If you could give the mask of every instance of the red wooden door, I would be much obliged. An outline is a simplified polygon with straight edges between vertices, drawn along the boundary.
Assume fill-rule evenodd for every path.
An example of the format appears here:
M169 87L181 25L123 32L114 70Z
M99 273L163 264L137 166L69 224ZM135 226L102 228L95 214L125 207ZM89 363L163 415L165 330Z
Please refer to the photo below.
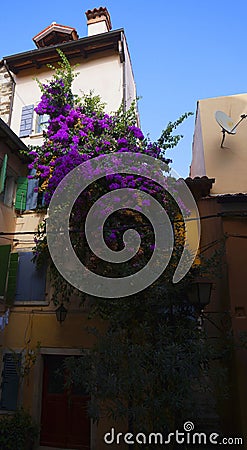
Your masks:
M87 415L87 407L88 397L74 389L69 393L64 387L64 377L61 371L64 356L49 356L44 357L43 395L42 400L41 429L41 434L40 445L67 449L90 450L90 421Z

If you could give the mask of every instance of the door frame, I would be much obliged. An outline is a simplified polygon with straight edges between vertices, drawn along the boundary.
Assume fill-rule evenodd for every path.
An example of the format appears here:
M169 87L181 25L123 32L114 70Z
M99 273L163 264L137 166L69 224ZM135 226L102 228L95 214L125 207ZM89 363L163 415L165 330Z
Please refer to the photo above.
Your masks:
M41 423L42 399L43 395L43 384L44 364L44 360L43 356L46 355L71 356L81 356L81 349L72 348L68 348L40 347L40 353L37 358L36 363L34 366L33 377L35 381L33 389L32 415L35 421L39 424ZM90 421L90 450L97 450L96 445L96 436L97 424L93 423L92 418Z

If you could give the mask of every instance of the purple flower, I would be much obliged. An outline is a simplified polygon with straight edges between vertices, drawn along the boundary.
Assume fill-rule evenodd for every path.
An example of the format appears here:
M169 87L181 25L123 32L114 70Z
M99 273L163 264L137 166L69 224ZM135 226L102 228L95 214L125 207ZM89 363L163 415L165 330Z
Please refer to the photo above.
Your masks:
M78 144L79 142L79 137L77 136L73 136L72 139L73 143Z
M120 185L116 183L113 183L109 185L109 189L112 190L119 189L120 187Z
M118 237L117 236L115 232L113 231L112 231L109 236L109 239L114 240Z
M120 146L122 144L127 145L128 144L128 140L124 137L120 138L117 140L117 142Z
M141 129L135 126L130 126L128 127L129 131L131 131L135 137L141 140L145 139L144 138L144 136L141 130L139 130Z
M145 198L142 202L143 205L150 206L150 200L146 199Z
M81 137L86 137L87 136L87 132L86 134L83 130L80 130L79 133Z

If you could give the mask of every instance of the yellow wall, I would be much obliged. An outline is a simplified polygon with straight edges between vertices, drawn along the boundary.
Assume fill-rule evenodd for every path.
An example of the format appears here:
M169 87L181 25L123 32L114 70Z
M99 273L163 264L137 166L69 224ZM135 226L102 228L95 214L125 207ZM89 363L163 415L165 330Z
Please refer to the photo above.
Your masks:
M7 166L7 170L11 170L11 174L17 179L18 176L26 176L27 172L27 165L22 163L19 157L10 149L6 143L2 141L0 144L0 168L5 154L9 155L8 156ZM16 218L16 214L14 208L4 205L4 203L0 201L0 232L8 232L12 233L15 232ZM9 240L0 237L0 245L5 245L11 243L13 237L7 236L11 239Z
M226 134L223 148L221 148L222 135L221 128L217 123L215 119L215 113L218 109L222 111L232 118L234 124L238 122L241 114L247 113L247 94L236 95L200 100L198 106L193 145L193 154L191 168L191 177L201 176L205 175L216 180L211 191L212 194L232 193L247 192L247 179L246 175L247 169L247 119L244 119L242 123L237 127L235 135Z
M216 197L208 197L199 201L198 205L201 216L215 215L221 212L228 215L221 217L215 217L201 221L202 226L201 249L203 257L207 258L211 257L216 250L221 250L220 256L218 256L216 267L212 268L210 277L213 284L213 288L210 303L206 310L213 313L211 317L221 327L226 327L225 332L230 329L230 324L224 315L220 316L220 313L229 312L231 317L233 334L237 337L241 331L247 332L247 310L246 291L247 269L247 220L242 217L236 217L237 212L246 209L246 204L236 203L219 203ZM224 412L225 418L229 433L241 433L246 436L247 434L247 387L246 383L247 373L247 351L242 349L235 351L235 355L232 359L232 409L230 402ZM210 329L212 336L216 330L213 326ZM205 250L212 242L213 244L205 253ZM217 317L221 317L222 323L217 321Z
M47 354L60 354L71 355L80 354L81 349L89 348L93 345L94 337L88 332L87 327L93 327L97 322L87 319L87 313L82 309L78 309L68 307L69 311L66 319L61 325L57 322L55 314L55 307L51 305L46 307L16 307L12 308L10 318L9 325L5 328L4 337L4 345L5 349L11 348L16 351L31 349L35 349L38 341L41 343L40 353L35 364L32 368L29 375L24 379L20 387L20 402L25 409L29 410L35 420L39 423L41 412L42 398L43 364L42 355ZM100 421L99 426L91 424L92 431L91 450L103 450L110 447L104 443L104 434L110 430L112 426L122 432L126 432L126 425L123 421L117 425L111 421L104 419ZM98 321L97 325L102 332L104 329L105 323ZM126 445L119 445L119 449L127 449Z

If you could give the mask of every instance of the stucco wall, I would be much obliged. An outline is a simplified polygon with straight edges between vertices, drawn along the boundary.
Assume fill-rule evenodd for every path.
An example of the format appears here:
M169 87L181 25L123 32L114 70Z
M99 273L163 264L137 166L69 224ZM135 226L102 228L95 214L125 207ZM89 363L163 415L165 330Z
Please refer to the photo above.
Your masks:
M136 99L136 87L134 79L132 66L129 52L127 42L124 36L123 37L123 42L125 58L125 73L126 81L125 79L126 89L126 110L127 108L128 110L131 105L132 101Z
M240 332L247 333L247 310L246 291L247 269L247 220L242 218L229 218L224 219L224 233L228 236L226 242L226 250L228 265L228 280L230 300L232 321L234 333L238 336ZM236 388L239 401L239 415L240 425L245 436L247 432L247 411L246 407L247 401L247 389L246 385L247 369L247 351L240 347L235 354L235 361L237 374L236 378L237 384Z
M202 135L202 131L199 105L197 105L197 110L196 114L195 127L193 139L192 150L192 161L190 171L190 176L193 178L197 176L205 176L206 174L204 154L204 149Z
M72 88L74 93L80 95L87 94L92 90L95 95L100 95L102 102L106 103L106 111L110 113L117 110L121 104L123 92L123 85L121 63L117 54L112 55L111 53L107 52L100 57L95 58L91 57L87 59L73 59L72 65L78 64L75 72L79 74L74 80ZM41 97L41 93L38 85L34 78L37 77L41 82L45 82L52 77L52 73L46 68L42 67L41 69L31 70L23 70L16 77L16 87L13 108L13 113L11 123L11 127L16 134L19 135L22 107L31 104L37 105ZM42 136L35 136L37 116L34 112L32 137L23 138L24 144L40 145L42 141Z
M247 218L233 216L239 211L246 211L246 203L219 203L217 197L208 197L199 201L198 205L201 217L216 216L201 220L202 231L201 238L201 245L202 257L208 259L218 251L211 271L210 280L214 283L210 303L205 311L212 313L210 318L226 332L231 325L224 313L230 312L233 332L236 336L241 331L247 332L247 311L246 290L247 268ZM232 380L232 398L229 398L229 403L222 412L222 416L225 416L225 423L228 428L228 433L237 433L247 435L247 412L246 408L247 396L246 378L247 374L247 354L246 350L237 349L231 359ZM217 333L217 329L205 320L204 324L210 327L211 336ZM223 217L217 217L218 213L224 213Z
M5 154L8 154L7 172L11 171L11 175L17 179L18 176L25 176L27 173L26 165L21 162L17 155L13 153L10 149L4 142L0 142L0 168ZM15 211L13 207L6 206L1 200L0 203L0 232L8 232L12 233L15 232L16 220L16 216ZM13 236L7 236L4 238L0 238L0 245L4 245L8 244L12 242Z
M232 135L226 134L225 141L221 149L222 134L221 129L215 119L215 113L218 109L222 111L232 118L234 125L240 119L240 115L247 112L247 93L237 95L200 100L198 108L200 113L201 131L202 140L198 139L194 141L193 158L191 169L192 177L202 175L201 170L202 151L204 152L205 168L205 173L208 177L216 179L211 192L214 194L247 192L247 179L246 175L247 169L247 120L243 121L236 130L236 135Z

